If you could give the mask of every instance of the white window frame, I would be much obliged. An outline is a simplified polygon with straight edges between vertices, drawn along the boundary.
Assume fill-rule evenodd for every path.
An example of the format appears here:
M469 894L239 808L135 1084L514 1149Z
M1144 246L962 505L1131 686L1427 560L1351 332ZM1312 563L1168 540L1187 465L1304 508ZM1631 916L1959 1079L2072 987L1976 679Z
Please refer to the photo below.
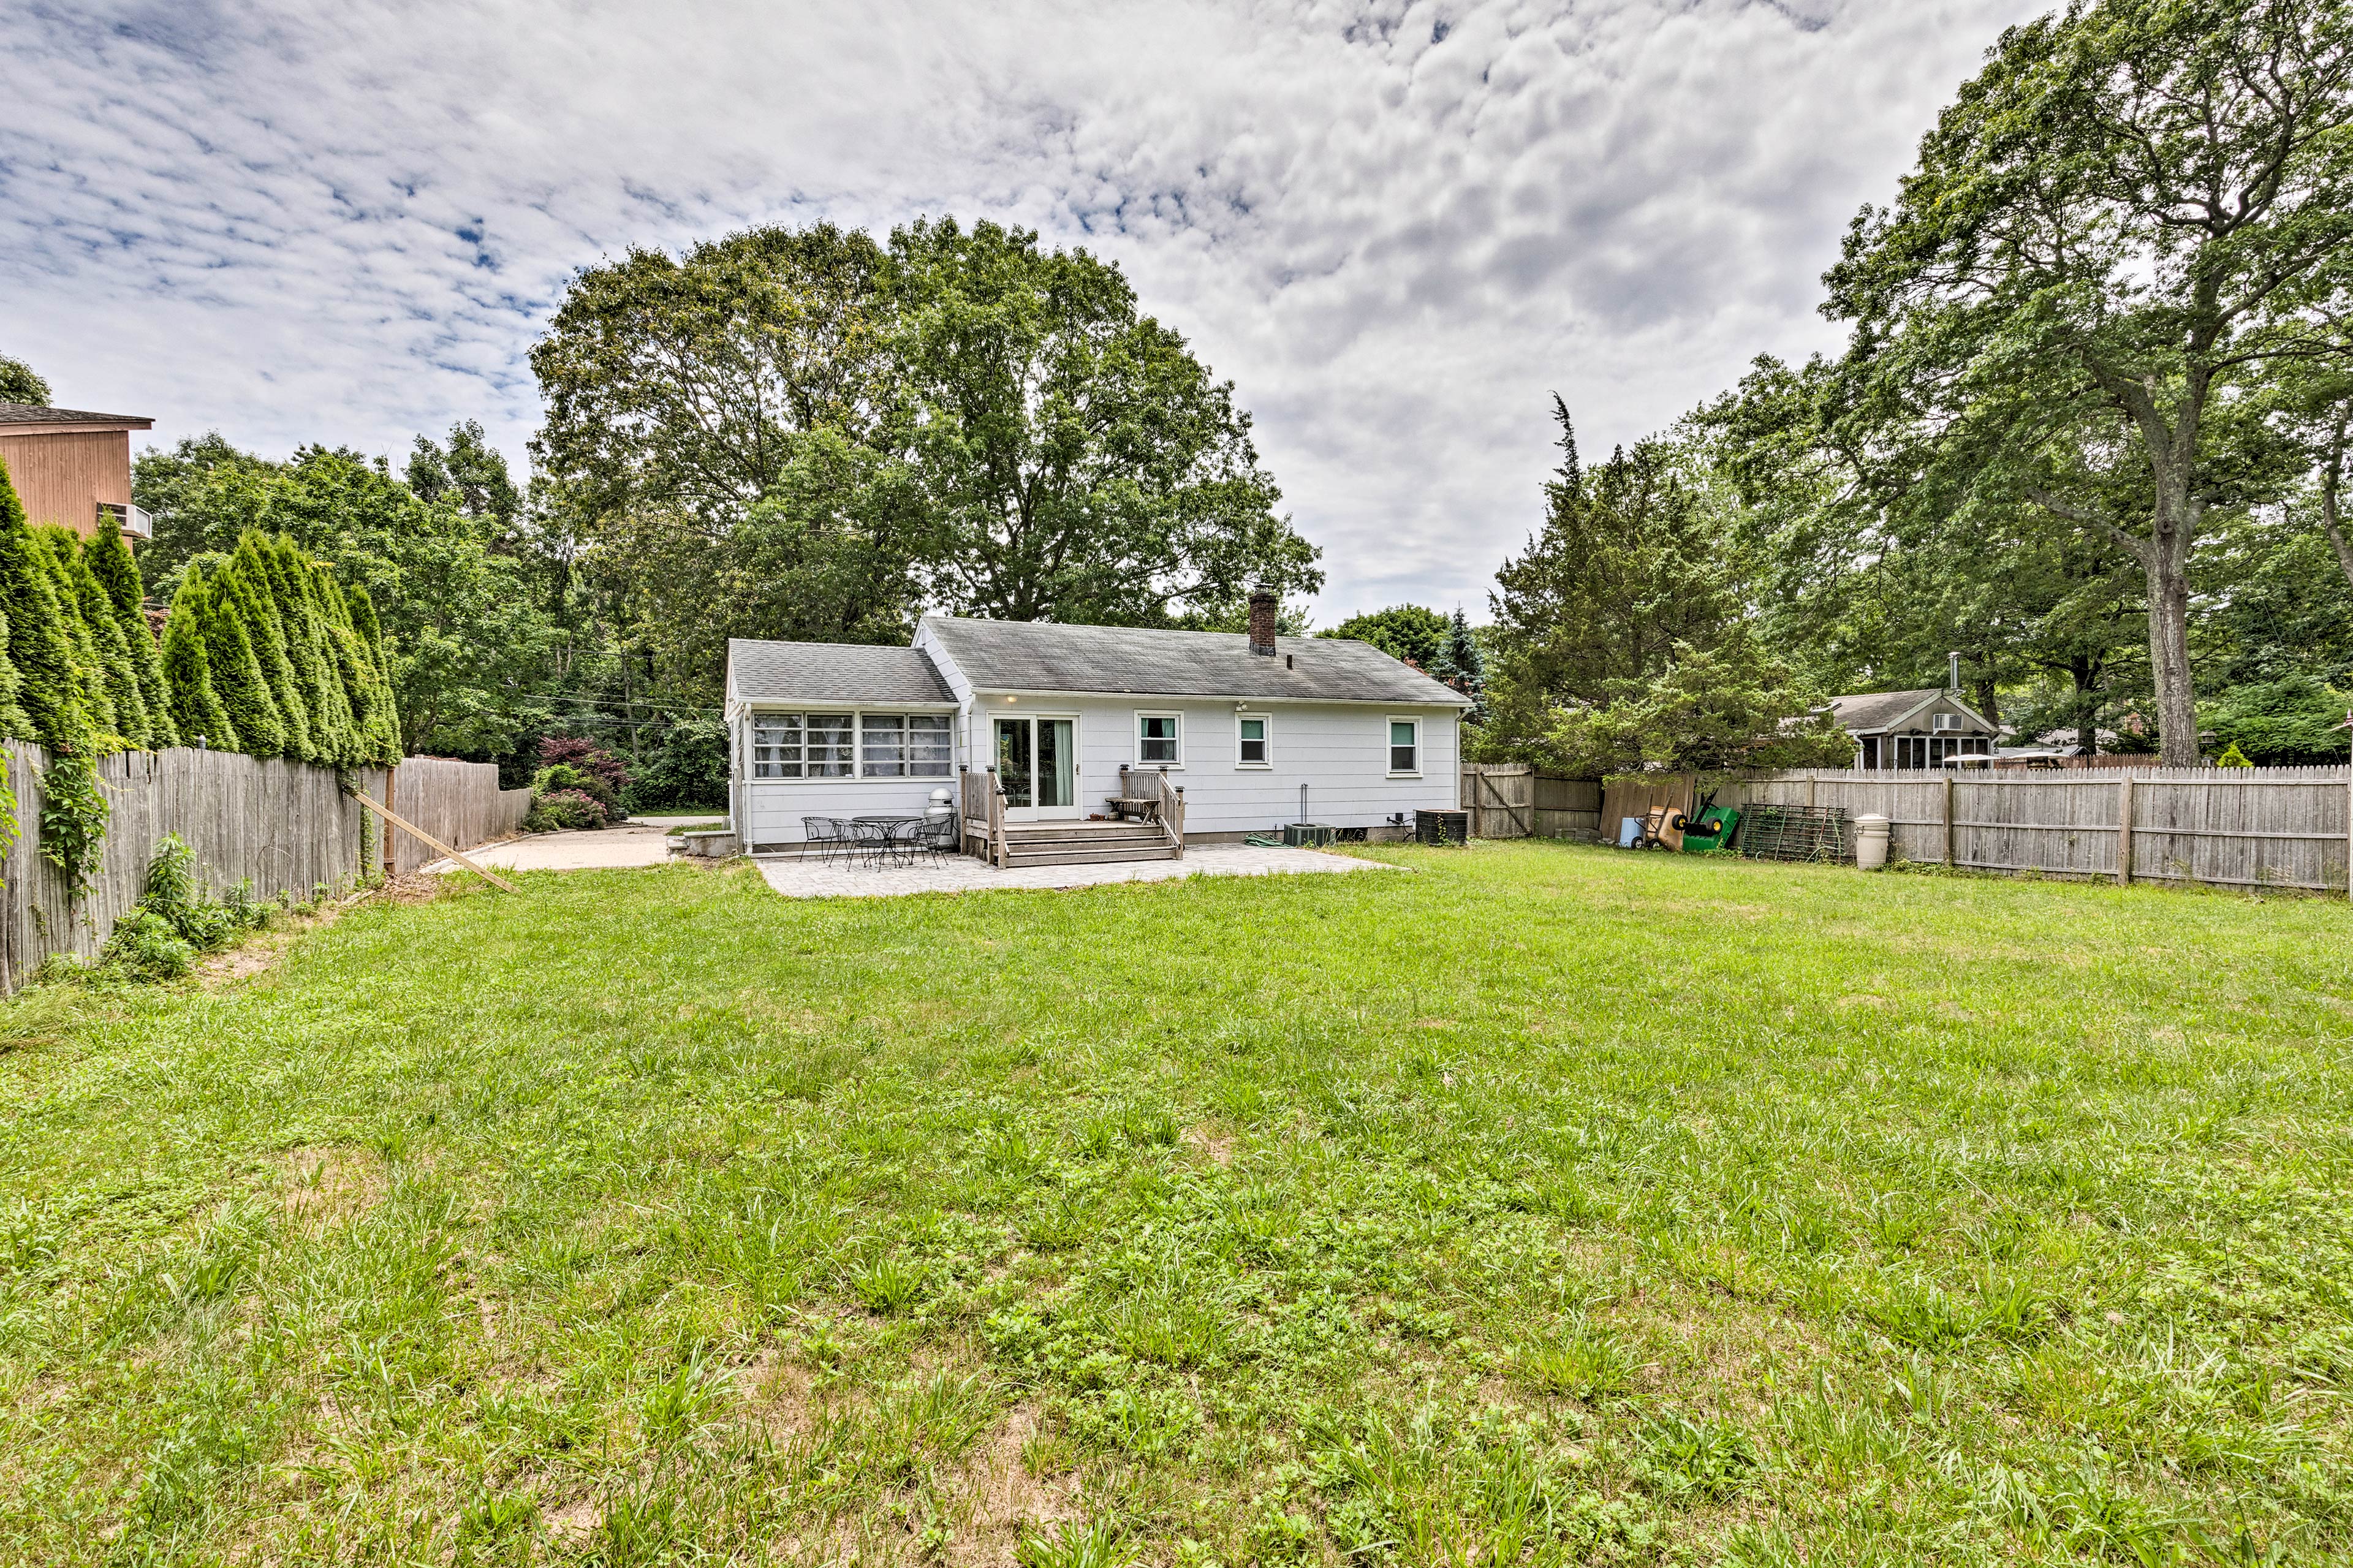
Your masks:
M1262 710L1238 710L1235 714L1235 765L1238 770L1270 771L1273 768L1271 714ZM1255 762L1247 760L1243 755L1244 738L1241 726L1250 721L1256 721L1262 726L1261 743L1266 751L1262 760Z
M1174 710L1138 710L1134 711L1130 731L1134 766L1141 768L1167 769L1171 771L1182 771L1184 767L1185 724L1183 711ZM1174 760L1146 759L1144 754L1145 738L1143 732L1144 721L1148 719L1168 719L1176 725L1173 742L1175 755Z
M900 784L953 779L957 750L955 714L952 712L876 708L837 707L824 710L818 716L831 718L848 717L850 742L847 773L811 773L808 760L811 710L747 710L744 742L746 754L746 783L766 785ZM897 773L869 773L865 733L869 713L875 717L898 719L900 742ZM761 775L758 735L763 725L779 728L786 719L795 721L789 731L798 737L798 757L787 764L797 771L787 775ZM921 718L944 722L947 753L943 773L914 773L913 721ZM925 759L934 765L941 765L940 759ZM838 763L841 759L828 757L828 763Z
M1423 724L1420 717L1393 715L1384 718L1383 752L1387 777L1393 779L1418 779L1423 777ZM1413 729L1414 768L1409 771L1399 771L1394 765L1393 725L1409 723Z

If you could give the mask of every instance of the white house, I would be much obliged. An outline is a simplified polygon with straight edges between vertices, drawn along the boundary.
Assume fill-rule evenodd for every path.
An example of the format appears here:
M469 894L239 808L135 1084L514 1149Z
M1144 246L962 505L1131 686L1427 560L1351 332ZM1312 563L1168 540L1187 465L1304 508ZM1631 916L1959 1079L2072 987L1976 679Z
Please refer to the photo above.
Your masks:
M725 706L733 740L730 808L738 842L755 854L802 843L805 817L922 813L935 789L957 790L960 772L995 769L1008 824L1085 821L1106 814L1124 766L1166 773L1185 791L1185 839L1228 842L1301 818L1338 826L1376 828L1457 805L1460 716L1471 704L1457 692L1360 641L1276 637L1272 598L1254 597L1250 634L1225 634L925 616L908 647L738 640L730 642Z

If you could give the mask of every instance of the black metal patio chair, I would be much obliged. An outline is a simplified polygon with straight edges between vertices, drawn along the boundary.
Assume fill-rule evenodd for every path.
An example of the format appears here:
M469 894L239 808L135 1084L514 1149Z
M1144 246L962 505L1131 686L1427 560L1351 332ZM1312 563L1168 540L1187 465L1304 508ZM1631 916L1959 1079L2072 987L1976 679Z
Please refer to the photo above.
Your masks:
M859 847L849 820L828 816L804 816L803 821L805 837L808 843L818 846L817 853L821 862L828 863L849 858Z
M961 822L959 815L951 813L934 817L928 817L916 826L914 835L916 845L934 860L952 858L961 853Z

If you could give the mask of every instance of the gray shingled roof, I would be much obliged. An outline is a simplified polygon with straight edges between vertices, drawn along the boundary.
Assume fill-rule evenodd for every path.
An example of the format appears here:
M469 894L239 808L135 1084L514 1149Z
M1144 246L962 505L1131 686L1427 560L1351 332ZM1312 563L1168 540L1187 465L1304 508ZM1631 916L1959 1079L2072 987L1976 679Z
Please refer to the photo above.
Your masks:
M114 425L127 426L152 426L153 421L149 416L100 413L11 403L0 403L0 425L83 424Z
M1951 695L1947 688L1936 688L1901 691L1857 694L1832 698L1830 706L1837 722L1851 732L1868 732L1883 730L1905 719L1908 714L1936 699Z
M1218 697L1240 699L1354 701L1469 707L1469 700L1366 643L1340 639L1280 637L1274 658L1250 653L1248 635L930 617L926 621L942 647L977 688L991 690Z
M956 700L927 655L912 647L731 639L728 651L731 683L736 696L754 703L923 704L954 705Z

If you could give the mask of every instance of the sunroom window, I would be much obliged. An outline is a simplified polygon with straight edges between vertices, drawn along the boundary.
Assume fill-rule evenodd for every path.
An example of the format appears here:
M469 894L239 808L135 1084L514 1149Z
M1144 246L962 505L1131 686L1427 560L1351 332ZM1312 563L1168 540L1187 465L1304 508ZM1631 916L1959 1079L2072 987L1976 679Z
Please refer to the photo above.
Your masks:
M848 777L853 775L856 741L852 714L807 714L807 719L805 774L810 777Z
M753 777L757 778L797 778L802 776L804 732L801 715L796 714L765 714L755 717L753 733Z

